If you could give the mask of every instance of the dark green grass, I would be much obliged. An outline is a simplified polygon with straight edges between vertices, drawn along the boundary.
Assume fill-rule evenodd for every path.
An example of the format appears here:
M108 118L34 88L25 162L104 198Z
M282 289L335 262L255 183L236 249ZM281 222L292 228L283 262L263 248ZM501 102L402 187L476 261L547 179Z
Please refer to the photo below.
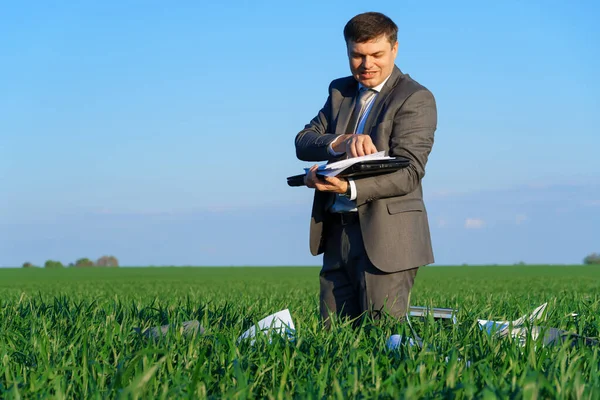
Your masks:
M318 317L318 268L148 268L37 270L0 270L0 398L35 398L49 396L57 398L224 398L278 398L427 397L596 398L600 396L600 359L597 348L543 347L533 341L522 347L510 339L498 340L489 338L476 327L476 318L516 318L545 302L549 302L548 325L595 337L600 335L600 267L517 266L513 267L429 267L420 270L411 299L411 304L459 308L459 325L449 326L428 320L414 324L427 348L403 347L393 353L386 350L385 341L393 333L407 334L405 326L390 321L356 330L341 322L329 332L322 331ZM260 318L288 307L297 327L296 341L292 343L276 337L271 344L261 337L254 346L235 343L238 336ZM199 319L207 334L190 339L176 332L156 342L145 340L133 332L134 327L148 327L168 323L177 324L190 319ZM581 316L576 320L568 316L574 311Z

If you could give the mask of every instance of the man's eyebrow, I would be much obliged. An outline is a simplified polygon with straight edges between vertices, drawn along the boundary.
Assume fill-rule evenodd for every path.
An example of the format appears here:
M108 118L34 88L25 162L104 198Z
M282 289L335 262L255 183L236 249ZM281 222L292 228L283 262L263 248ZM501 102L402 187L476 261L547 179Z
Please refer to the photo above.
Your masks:
M383 54L383 51L378 51L374 53L369 54L361 53L354 51L353 52L352 50L351 55L356 56L366 56L368 55L375 56Z

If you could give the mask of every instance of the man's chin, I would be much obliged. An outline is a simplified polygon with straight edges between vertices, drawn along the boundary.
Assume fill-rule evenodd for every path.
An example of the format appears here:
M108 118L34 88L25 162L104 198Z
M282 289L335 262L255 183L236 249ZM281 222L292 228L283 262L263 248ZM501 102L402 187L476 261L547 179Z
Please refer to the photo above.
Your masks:
M359 83L368 88L372 88L375 87L381 83L381 79L380 81L379 77L363 78L359 76L357 80L358 80Z

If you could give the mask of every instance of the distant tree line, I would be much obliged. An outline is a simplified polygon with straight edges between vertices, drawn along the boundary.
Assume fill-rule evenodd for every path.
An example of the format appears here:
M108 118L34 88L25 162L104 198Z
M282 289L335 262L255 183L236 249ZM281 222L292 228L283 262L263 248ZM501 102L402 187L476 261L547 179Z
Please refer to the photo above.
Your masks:
M587 265L600 265L600 254L596 253L592 253L584 258L584 264Z
M119 263L117 258L113 256L103 256L98 259L95 262L88 258L81 258L75 261L75 263L69 263L67 267L81 268L104 267L118 267ZM60 261L51 260L47 260L44 264L44 268L56 269L57 268L66 268ZM36 266L29 262L25 262L22 266L24 268L34 268L38 266Z

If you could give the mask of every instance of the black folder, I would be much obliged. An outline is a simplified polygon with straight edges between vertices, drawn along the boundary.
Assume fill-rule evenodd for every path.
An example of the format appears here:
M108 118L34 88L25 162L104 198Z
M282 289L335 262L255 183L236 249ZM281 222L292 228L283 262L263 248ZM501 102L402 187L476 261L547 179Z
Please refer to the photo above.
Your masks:
M365 177L379 175L394 172L407 167L410 163L409 159L402 157L396 157L391 159L377 160L368 160L359 162L352 165L345 169L336 176L342 178L357 177ZM293 187L298 186L304 186L304 179L307 174L301 174L299 175L291 176L287 178L288 185ZM320 175L318 171L316 175Z

